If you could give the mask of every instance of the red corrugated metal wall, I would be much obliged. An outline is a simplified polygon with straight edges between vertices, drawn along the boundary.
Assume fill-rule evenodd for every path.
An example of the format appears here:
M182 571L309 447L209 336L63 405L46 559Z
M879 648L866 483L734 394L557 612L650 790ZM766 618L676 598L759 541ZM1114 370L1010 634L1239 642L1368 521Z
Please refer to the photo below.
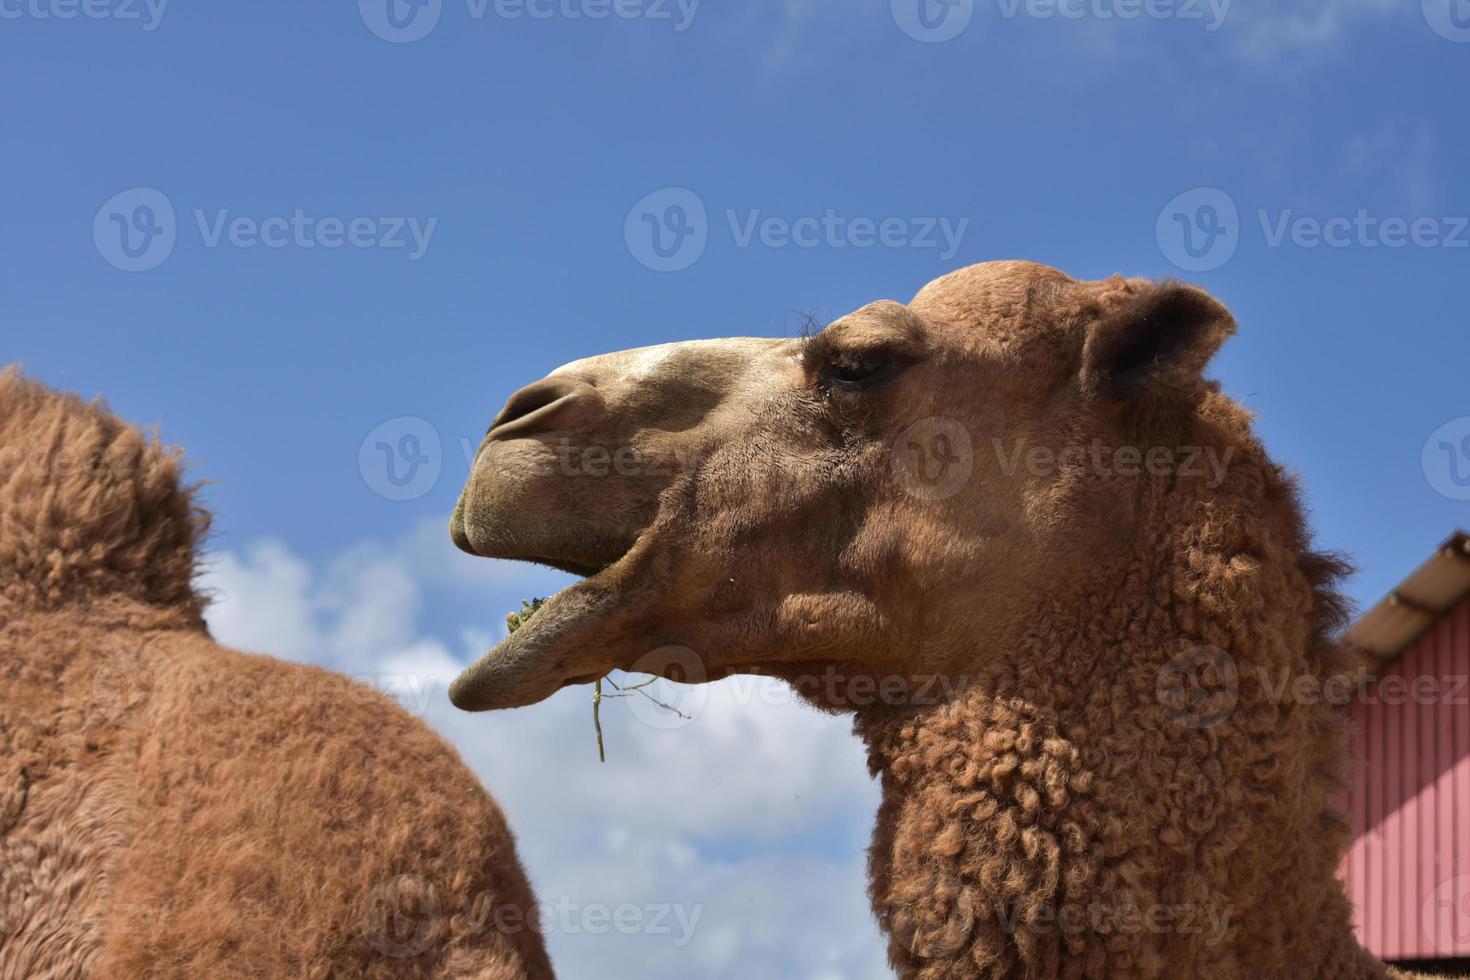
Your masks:
M1470 957L1470 600L1465 601L1431 628L1360 693L1352 708L1356 726L1354 748L1355 766L1349 804L1356 837L1341 869L1356 910L1359 940L1383 960Z

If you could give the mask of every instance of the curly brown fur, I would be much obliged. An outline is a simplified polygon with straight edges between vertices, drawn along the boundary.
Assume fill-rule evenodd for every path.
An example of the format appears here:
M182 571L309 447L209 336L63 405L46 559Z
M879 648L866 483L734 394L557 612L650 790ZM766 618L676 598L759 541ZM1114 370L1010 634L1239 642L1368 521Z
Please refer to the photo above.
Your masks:
M503 412L481 447L450 530L462 548L483 555L551 562L593 571L455 681L450 697L469 710L516 707L617 667L712 679L741 671L779 676L824 710L851 712L884 791L870 854L871 898L903 978L1181 978L1342 980L1386 977L1385 968L1357 945L1336 868L1349 832L1337 805L1347 750L1345 716L1325 698L1280 697L1351 673L1352 658L1332 640L1345 608L1334 587L1342 565L1312 550L1292 483L1251 434L1248 416L1201 373L1236 324L1222 305L1197 288L1118 277L1087 283L1035 263L993 261L941 277L906 304L881 300L837 320L815 339L696 341L588 358L562 367L531 390L561 396L536 413ZM598 480L570 479L556 452L567 445L686 465L619 469Z
M52 392L11 370L0 375L0 979L211 977L542 978L552 975L536 924L532 894L499 809L449 747L389 699L330 672L235 652L214 644L202 627L203 600L191 584L206 518L180 480L179 458L97 405Z
M901 975L925 978L1076 977L1333 978L1385 976L1353 938L1350 907L1334 874L1349 839L1348 823L1334 802L1345 788L1347 719L1325 699L1303 704L1271 695L1278 678L1312 678L1318 691L1356 666L1332 637L1345 620L1345 603L1334 588L1345 566L1311 550L1293 484L1250 433L1248 415L1196 375L1226 332L1199 292L1116 280L1071 309L1054 297L1040 307L1054 323L1099 317L1083 353L1131 365L1083 384L1111 399L1128 397L1144 359L1116 338L1171 305L1194 323L1158 354L1174 374L1101 420L1084 409L1060 422L1078 440L1100 439L1108 446L1191 446L1231 461L1222 484L1174 472L1123 478L1091 472L1052 490L1049 511L1065 521L1118 512L1119 498L1128 499L1125 546L1106 564L1091 549L1076 558L1087 571L1063 576L1018 618L1025 629L973 657L969 686L958 697L931 708L859 713L855 723L885 789L869 865L874 906L892 934L890 954ZM1185 717L1159 689L1175 657L1194 658L1202 651L1227 651L1234 703L1224 718ZM956 931L968 940L949 950L940 940ZM1186 357L1170 362L1170 344Z
M1325 681L1351 669L1327 633L1340 617L1336 561L1306 551L1293 530L1295 507L1289 483L1244 436L1243 418L1214 396L1208 424L1242 448L1225 490L1229 505L1206 504L1194 487L1162 477L1143 491L1135 547L1127 562L1099 572L1081 593L1052 594L1040 602L1021 641L983 667L963 694L934 708L859 715L857 722L885 791L870 861L874 904L892 932L891 954L901 975L919 977L1376 977L1384 974L1352 940L1351 913L1334 871L1348 840L1348 824L1332 803L1343 782L1347 727L1336 708L1273 702L1267 685L1282 673ZM1238 700L1223 723L1196 726L1158 693L1170 658L1198 649L1228 650L1238 677ZM961 950L941 950L933 937L958 929L970 939Z

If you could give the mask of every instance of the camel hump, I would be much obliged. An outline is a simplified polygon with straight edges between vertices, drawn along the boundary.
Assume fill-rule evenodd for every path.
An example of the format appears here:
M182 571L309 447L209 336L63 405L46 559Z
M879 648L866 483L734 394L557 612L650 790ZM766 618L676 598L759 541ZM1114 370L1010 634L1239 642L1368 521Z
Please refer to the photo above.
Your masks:
M40 610L137 602L182 617L192 625L201 624L203 603L194 588L196 549L207 530L209 516L195 504L193 489L183 484L181 453L118 417L101 401L87 402L24 377L16 365L0 372L0 604Z
M137 798L145 802L129 832L128 853L109 870L113 896L108 942L97 975L128 978L309 977L475 978L479 980L551 980L536 903L502 810L461 759L424 721L375 688L331 671L220 647L206 636L171 631L159 637L142 666L122 669L126 699L110 698L125 733L140 744Z

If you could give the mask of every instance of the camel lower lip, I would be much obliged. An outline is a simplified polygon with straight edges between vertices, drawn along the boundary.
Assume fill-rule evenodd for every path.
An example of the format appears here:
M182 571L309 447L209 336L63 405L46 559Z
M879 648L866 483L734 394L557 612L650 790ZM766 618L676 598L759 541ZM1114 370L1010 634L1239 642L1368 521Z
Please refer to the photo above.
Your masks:
M461 673L448 689L451 703L462 710L481 711L524 706L538 702L566 686L593 682L605 673L596 662L602 651L588 638L596 636L598 625L618 604L617 568L632 552L590 573L587 577L548 598L536 613Z
M563 688L567 687L580 686L594 683L601 679L603 675L593 673L574 677L565 680L562 685Z

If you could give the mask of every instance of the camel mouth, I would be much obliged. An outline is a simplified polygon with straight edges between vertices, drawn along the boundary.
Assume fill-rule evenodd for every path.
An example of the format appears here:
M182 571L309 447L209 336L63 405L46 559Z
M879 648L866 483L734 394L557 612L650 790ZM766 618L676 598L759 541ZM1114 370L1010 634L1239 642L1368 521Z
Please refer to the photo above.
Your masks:
M542 701L566 687L593 683L620 665L611 662L599 640L621 604L622 587L629 577L624 570L635 549L611 562L595 565L524 556L514 559L558 567L585 577L547 598L537 611L457 677L448 690L451 703L461 710L477 712L527 706Z
M450 538L460 550L479 557L526 562L558 569L581 578L545 601L536 613L462 672L449 687L450 702L463 710L482 711L525 706L544 700L566 686L593 682L619 666L607 648L619 634L612 626L647 577L633 574L631 568L652 524L652 507L615 507L595 518L586 494L603 486L559 477L534 439L522 439L485 444L449 521Z

